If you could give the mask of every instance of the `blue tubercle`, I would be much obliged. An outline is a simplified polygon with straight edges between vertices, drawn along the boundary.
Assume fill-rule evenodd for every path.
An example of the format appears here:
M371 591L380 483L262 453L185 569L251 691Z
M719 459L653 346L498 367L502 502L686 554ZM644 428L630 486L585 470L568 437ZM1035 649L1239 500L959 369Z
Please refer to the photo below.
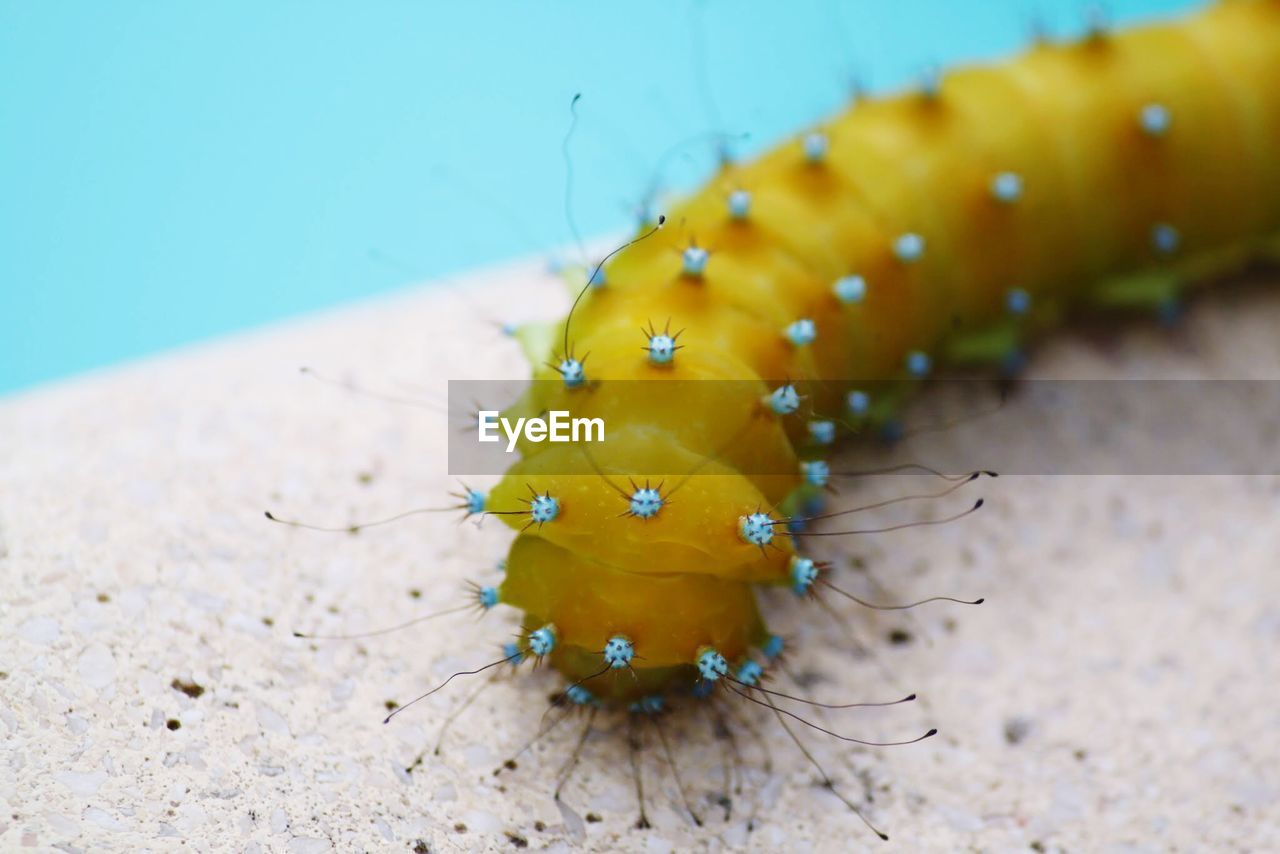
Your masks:
M703 679L698 679L694 684L691 690L691 695L698 699L704 699L712 694L715 686L714 682Z
M574 358L570 357L561 361L558 367L558 371L562 377L566 387L571 388L575 388L581 386L585 381L585 372L582 362Z
M928 375L932 368L932 361L928 354L917 350L909 352L906 358L906 366L907 370L913 377L922 378Z
M846 406L851 414L859 417L864 416L869 412L870 406L870 397L866 392L859 390L852 390L846 396Z
M835 282L832 289L834 294L839 301L845 304L859 304L866 296L866 283L864 277L857 275L849 275L842 277Z
M1012 204L1018 201L1021 197L1023 189L1023 182L1021 176L1015 172L1005 171L997 174L992 180L990 186L990 192L995 199L1005 204Z
M774 413L780 415L787 415L796 411L800 405L800 397L794 385L787 383L777 388L765 398L767 404Z
M942 74L941 69L935 65L930 65L922 72L920 80L920 93L927 99L931 100L936 99L939 95L941 90Z
M556 519L560 510L558 500L548 494L534 496L530 503L530 514L533 521L539 524L547 523Z
M748 191L739 189L732 192L729 197L728 204L731 217L736 220L741 220L746 219L749 213L751 201L751 195Z
M1152 247L1159 255L1166 256L1172 255L1179 249L1181 242L1181 235L1177 228L1167 223L1158 223L1152 227L1150 237Z
M825 160L829 147L828 137L824 133L814 131L805 135L802 142L806 160L812 164L818 164Z
M466 510L468 515L480 514L484 512L486 508L486 494L468 488L466 498Z
M579 706L593 706L599 702L594 695L587 689L580 685L575 684L568 687L565 691L565 695L570 702Z
M804 346L812 343L817 337L816 325L812 319L801 318L788 325L784 331L784 335L793 346Z
M592 289L598 289L607 284L607 278L603 266L597 267L592 267L589 276L588 283Z
M752 686L757 685L763 674L763 667L753 660L747 660L740 665L735 675L736 681L745 685Z
M663 333L650 336L647 349L649 361L654 364L666 365L673 361L676 346L674 337Z
M746 541L754 545L763 546L771 542L774 535L774 529L773 520L766 513L756 512L740 518L740 535Z
M699 654L695 663L702 678L713 682L728 673L728 664L723 655L713 648L705 648Z
M1017 316L1021 316L1027 314L1030 309L1031 303L1031 296L1025 289L1019 288L1010 288L1005 295L1005 307L1009 314Z
M894 240L893 247L894 256L902 263L914 263L922 259L925 249L925 241L921 235L914 233L904 233Z
M778 658L783 652L785 647L785 642L781 636L776 635L770 635L761 650L766 659L772 662Z
M700 247L691 245L682 252L682 268L685 276L699 278L703 275L709 256L708 251Z
M790 573L793 592L798 596L803 596L809 591L819 574L819 567L812 559L799 556L792 556L790 563Z
M812 493L804 497L798 512L807 517L817 515L822 513L826 506L826 497L821 493Z
M630 666L635 654L634 646L632 642L624 636L618 635L609 639L604 647L603 658L606 664L613 669L622 669Z
M653 715L659 714L664 710L665 704L664 698L660 695L647 695L634 702L629 706L629 710L633 713Z
M635 491L629 500L629 506L631 514L642 519L648 519L656 516L663 506L664 500L657 489L646 486Z
M1169 109L1161 103L1153 102L1144 105L1139 112L1139 126L1147 136L1155 138L1163 137L1168 131L1171 125L1172 118Z
M495 587L489 586L480 588L477 595L479 603L486 611L498 604L499 598L498 590Z
M834 422L829 420L811 420L808 424L808 429L810 437L816 444L823 445L827 445L831 444L835 441L836 433L836 426Z
M556 630L553 624L548 624L529 633L528 644L529 650L536 656L540 658L550 653L556 645Z
M829 483L830 475L829 464L823 460L814 460L801 462L801 470L807 484L817 487L825 487Z
M513 667L518 666L524 659L524 654L518 644L514 642L508 642L503 645L503 652L504 656Z

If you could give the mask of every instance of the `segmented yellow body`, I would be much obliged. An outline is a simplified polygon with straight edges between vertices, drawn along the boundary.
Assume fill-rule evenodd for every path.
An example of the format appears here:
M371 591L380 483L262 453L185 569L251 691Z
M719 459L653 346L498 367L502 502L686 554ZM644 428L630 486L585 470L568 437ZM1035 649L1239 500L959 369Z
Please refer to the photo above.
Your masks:
M607 416L609 442L593 456L574 446L531 444L487 500L491 510L519 509L535 494L555 497L557 514L549 521L505 515L521 532L511 549L500 600L524 611L526 631L554 625L553 662L573 682L598 673L607 640L623 636L635 645L634 675L607 673L584 684L597 695L624 698L676 689L697 679L695 661L709 647L736 663L754 654L767 637L751 585L789 582L796 549L781 527L766 548L743 537L742 518L760 509L777 521L805 483L799 464L814 449L809 421L829 419L841 424L886 416L897 398L885 396L850 414L844 395L866 380L916 381L932 364L1001 359L1080 302L1159 305L1194 281L1274 246L1280 230L1280 1L1222 2L1179 22L1093 36L1069 45L1039 44L1007 64L952 71L924 91L855 103L847 112L750 163L727 164L707 186L668 214L665 228L614 257L574 311L571 326L522 332L542 380L515 409L525 415L555 409ZM680 491L649 518L629 515L626 497L646 479ZM667 363L653 359L640 328L669 322L680 348ZM622 381L720 380L673 401ZM791 381L805 400L798 411L781 415L768 396ZM580 384L561 367L565 337L586 374Z

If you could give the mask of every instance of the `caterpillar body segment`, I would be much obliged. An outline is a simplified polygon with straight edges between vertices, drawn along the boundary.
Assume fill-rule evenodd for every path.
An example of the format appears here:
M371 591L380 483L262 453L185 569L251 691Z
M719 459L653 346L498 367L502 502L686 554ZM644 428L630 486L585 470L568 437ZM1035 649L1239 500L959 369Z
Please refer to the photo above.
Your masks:
M605 418L612 436L598 451L523 442L519 461L488 497L488 508L519 530L499 598L526 613L526 632L553 623L559 640L550 661L597 696L625 701L691 689L707 649L723 656L734 673L771 638L755 607L753 584L777 584L808 591L816 580L786 530L827 484L813 453L834 438L891 420L902 394L939 366L978 362L1015 370L1027 341L1078 308L1093 306L1168 307L1189 286L1280 244L1280 1L1227 0L1183 20L1119 32L1099 30L1072 44L1040 43L1007 64L946 72L924 89L885 99L860 99L848 111L747 163L727 163L705 187L667 214L666 226L614 256L561 325L520 333L538 380L510 412L527 416L558 409ZM625 637L636 653L626 668L598 676L602 652L613 637ZM556 497L558 516L540 522L513 511L532 494ZM676 400L657 387L679 381Z
M637 656L630 666L641 678L615 666L589 682L590 691L601 697L628 699L669 687L647 671L661 670L672 679L682 671L691 676L695 662L687 646L711 645L738 659L767 639L750 584L699 573L633 575L582 556L538 537L524 534L513 544L508 573L499 590L502 601L526 611L528 626L554 623L561 641L551 660L573 683L605 670L604 655L611 637L623 636L633 645ZM566 584L576 590L576 596L562 595Z

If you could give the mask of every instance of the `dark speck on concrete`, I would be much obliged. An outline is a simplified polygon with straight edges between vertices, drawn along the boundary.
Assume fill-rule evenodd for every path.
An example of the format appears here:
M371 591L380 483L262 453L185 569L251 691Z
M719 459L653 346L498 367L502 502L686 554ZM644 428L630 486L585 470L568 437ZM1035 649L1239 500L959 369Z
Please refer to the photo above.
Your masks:
M1006 720L1003 731L1005 740L1009 745L1016 745L1022 742L1030 733L1033 727L1032 721L1026 718L1020 717L1014 717Z
M188 682L174 677L171 683L171 687L193 699L200 697L205 691L204 687L194 682Z

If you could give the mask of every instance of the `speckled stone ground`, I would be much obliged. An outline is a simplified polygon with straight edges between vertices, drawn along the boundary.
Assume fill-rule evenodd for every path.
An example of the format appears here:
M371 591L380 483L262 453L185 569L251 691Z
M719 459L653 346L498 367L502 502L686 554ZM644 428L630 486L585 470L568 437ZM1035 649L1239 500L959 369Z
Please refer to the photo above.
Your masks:
M444 378L522 376L515 348L493 335L492 319L554 313L563 305L555 286L529 267L480 274L460 292L426 289L59 384L0 403L0 848L50 850L623 850L1280 850L1280 575L1280 480L1275 477L1004 477L981 486L988 506L962 523L868 538L830 551L848 588L895 598L944 592L989 597L980 609L932 605L903 615L868 614L831 600L845 622L783 594L767 596L772 621L794 641L791 669L815 697L874 700L917 689L923 701L901 708L827 714L825 721L867 738L897 737L935 723L943 734L918 746L856 750L809 731L804 739L841 787L894 835L881 845L823 787L774 721L741 704L728 707L742 760L725 814L725 747L701 711L665 723L702 828L689 821L651 730L641 760L653 829L637 830L624 722L602 716L559 808L549 793L581 725L565 722L499 777L492 771L534 732L554 682L548 673L497 679L450 729L441 755L414 759L435 743L442 720L480 681L441 694L383 727L386 702L403 702L447 673L485 661L510 631L515 615L455 616L363 641L301 641L290 630L340 632L393 624L456 603L462 581L492 579L510 534L492 520L480 527L430 515L348 537L272 526L262 510L339 524L435 503L451 486L441 450L448 427L438 411L360 398L299 375L300 364L398 395L442 396ZM1200 305L1176 334L1139 326L1108 339L1065 333L1037 355L1037 376L1280 376L1280 295L1227 292ZM1275 425L1259 425L1257 442L1276 444ZM902 481L867 488L901 492ZM868 648L855 654L850 631Z

